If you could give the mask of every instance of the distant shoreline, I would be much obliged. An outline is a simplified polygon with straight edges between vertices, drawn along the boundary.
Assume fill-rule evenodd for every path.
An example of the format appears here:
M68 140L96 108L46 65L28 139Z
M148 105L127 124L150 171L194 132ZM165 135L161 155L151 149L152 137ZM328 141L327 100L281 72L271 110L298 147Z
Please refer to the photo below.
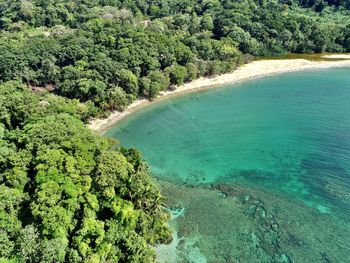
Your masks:
M228 73L217 76L204 78L205 77L199 78L190 82L177 87L172 91L167 91L161 92L157 98L151 101L147 99L138 99L128 106L123 112L115 111L109 117L101 119L94 119L87 125L90 129L100 134L102 134L121 120L132 113L145 107L163 100L167 98L183 94L220 86L228 84L233 84L253 79L284 73L312 69L321 69L339 67L350 67L350 54L328 54L328 55L321 56L328 60L322 60L292 59L277 59L259 60L243 65L231 73Z

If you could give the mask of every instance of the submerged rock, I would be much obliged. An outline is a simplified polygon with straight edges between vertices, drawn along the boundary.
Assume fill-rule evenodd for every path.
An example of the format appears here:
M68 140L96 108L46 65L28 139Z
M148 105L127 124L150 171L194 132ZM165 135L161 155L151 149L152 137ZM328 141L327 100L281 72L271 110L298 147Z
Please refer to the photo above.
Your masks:
M173 207L175 208L170 208L166 209L171 215L172 219L174 219L180 216L183 216L185 211L185 208L183 207Z
M300 247L307 248L307 247L302 240L295 236L294 234L287 232L288 237L287 239L287 243L291 246L296 247Z
M285 254L281 254L283 255L280 255L280 258L278 262L281 263L292 263L292 262L289 257Z
M221 196L223 198L227 198L228 196L228 194L224 192L219 192L219 196Z
M256 208L256 212L254 216L256 218L265 219L266 215L266 210L264 209L265 208L260 206Z
M253 243L253 245L255 248L259 247L260 241L258 237L257 237L255 233L252 233L251 235L251 239Z
M332 262L327 254L328 253L323 252L320 252L321 258L325 261L323 262L330 263Z
M236 187L232 185L226 184L217 184L219 185L214 185L214 189L219 190L221 193L226 195L227 196L236 196L240 194L240 193Z
M350 199L350 191L344 186L338 183L333 182L329 180L328 181L325 185L325 188L328 193L337 198L341 199L345 201L349 201Z
M344 228L335 227L335 222L330 216L321 214L315 209L293 201L283 196L277 196L252 188L226 184L216 185L207 185L190 188L183 185L177 185L166 188L180 201L170 201L169 205L177 212L183 207L186 207L185 216L181 216L176 219L177 230L182 239L177 246L179 263L186 262L200 262L199 259L217 263L238 262L260 263L265 262L285 263L302 262L347 262L347 253L349 231L348 222L344 222ZM331 233L321 229L332 229ZM222 198L223 193L227 194L227 198ZM193 237L201 237L194 242ZM342 243L337 242L340 239Z

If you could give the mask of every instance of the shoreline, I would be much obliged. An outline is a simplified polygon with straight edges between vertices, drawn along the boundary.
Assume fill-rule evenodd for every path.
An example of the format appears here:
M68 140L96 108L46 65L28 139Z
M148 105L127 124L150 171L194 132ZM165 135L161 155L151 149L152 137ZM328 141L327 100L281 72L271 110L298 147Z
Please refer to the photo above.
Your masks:
M123 112L117 111L113 112L109 117L101 119L93 119L87 126L92 130L100 134L102 134L127 116L143 108L168 98L184 94L216 87L243 82L249 80L270 76L283 73L307 70L332 68L341 67L350 67L350 54L335 54L322 56L322 58L329 59L335 59L334 61L330 60L324 60L316 61L304 59L287 59L275 60L273 59L253 61L238 68L235 71L212 77L202 77L176 87L176 89L171 91L162 91L158 97L151 101L147 99L143 98L138 99L128 106Z

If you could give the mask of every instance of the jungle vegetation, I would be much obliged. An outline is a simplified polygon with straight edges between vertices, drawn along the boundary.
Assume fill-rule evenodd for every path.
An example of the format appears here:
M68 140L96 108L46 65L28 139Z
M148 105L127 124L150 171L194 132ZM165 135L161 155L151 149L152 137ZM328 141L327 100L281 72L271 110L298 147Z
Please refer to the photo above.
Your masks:
M257 56L282 55L286 53L350 52L350 39L349 0L236 0L49 0L0 0L0 262L154 262L153 245L159 242L169 242L170 234L167 225L168 216L162 208L162 196L149 177L146 164L137 150L124 148L115 141L99 137L83 125L92 117L104 115L113 110L122 110L138 97L154 98L162 91L199 77L215 75L230 71Z
M33 93L25 86L14 80L0 85L0 242L0 262L150 262L155 258L151 245L169 240L171 234L166 224L168 215L163 211L161 194L154 185L147 173L147 167L142 161L141 155L135 149L125 149L119 146L113 141L98 137L85 127L81 119L86 119L88 108L76 100L70 100L50 94L39 96Z
M59 95L90 103L101 113L113 110L121 110L138 96L155 97L161 91L201 76L215 75L229 71L248 60L253 56L277 55L286 53L339 52L350 51L350 38L349 1L319 0L302 1L284 0L279 1L265 0L241 0L237 1L217 0L135 0L30 0L20 1L0 0L0 81L4 82L15 79L31 87L43 87Z

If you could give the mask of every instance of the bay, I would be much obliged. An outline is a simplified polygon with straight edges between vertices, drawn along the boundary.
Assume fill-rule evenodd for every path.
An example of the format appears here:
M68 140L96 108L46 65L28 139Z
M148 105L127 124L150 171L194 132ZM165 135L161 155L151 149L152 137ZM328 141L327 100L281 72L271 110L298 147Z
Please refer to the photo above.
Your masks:
M177 246L177 258L167 261L190 262L350 262L350 69L344 68L287 73L173 98L153 105L131 115L109 130L105 135L119 139L123 145L139 148L150 167L151 174L161 186L171 212L183 211L172 223L181 241Z

